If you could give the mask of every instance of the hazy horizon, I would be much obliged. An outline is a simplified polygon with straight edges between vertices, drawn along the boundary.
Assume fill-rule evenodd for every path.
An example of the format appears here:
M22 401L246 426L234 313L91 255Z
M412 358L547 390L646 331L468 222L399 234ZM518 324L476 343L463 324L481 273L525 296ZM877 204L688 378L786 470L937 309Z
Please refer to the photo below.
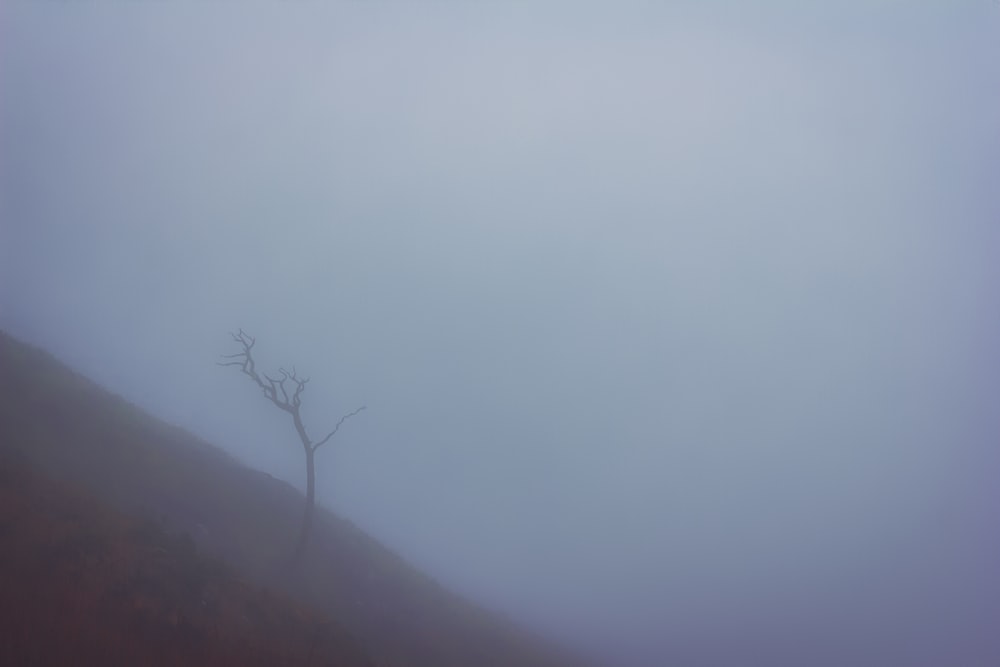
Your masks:
M292 427L237 370L215 365L240 327L256 337L259 368L291 367L312 378L302 402L306 425L317 438L358 405L367 405L318 456L318 499L453 589L564 640L632 665L991 666L1000 658L1000 529L998 523L1000 193L1000 4L993 2L717 2L504 5L441 3L49 3L12 1L0 5L0 327L51 352L115 392L219 445L248 464L302 487L304 462Z

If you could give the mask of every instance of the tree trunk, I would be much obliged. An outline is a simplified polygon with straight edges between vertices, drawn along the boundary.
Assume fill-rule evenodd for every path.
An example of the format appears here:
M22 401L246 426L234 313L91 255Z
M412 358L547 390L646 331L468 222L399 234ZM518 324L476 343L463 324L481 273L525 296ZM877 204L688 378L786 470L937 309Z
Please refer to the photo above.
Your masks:
M311 447L305 446L307 474L306 501L299 534L294 554L294 561L297 563L301 561L301 558L307 545L311 530L311 526L315 501L315 477L314 458L315 452Z

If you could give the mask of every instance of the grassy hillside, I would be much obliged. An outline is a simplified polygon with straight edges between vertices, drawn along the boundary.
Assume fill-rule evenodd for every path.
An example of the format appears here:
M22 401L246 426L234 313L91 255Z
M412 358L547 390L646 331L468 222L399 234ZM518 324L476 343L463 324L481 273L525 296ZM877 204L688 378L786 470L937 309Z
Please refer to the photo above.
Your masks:
M199 555L190 536L168 534L159 522L125 517L70 484L56 482L37 473L15 452L6 448L0 455L0 568L3 581L0 612L0 665L141 665L153 667L269 667L279 665L327 665L333 667L369 667L373 664L350 635L315 610L247 583L221 562Z
M322 510L317 512L313 540L299 568L291 568L287 560L303 505L301 494L291 486L245 466L183 430L153 418L64 366L46 353L0 333L0 451L59 483L70 483L127 515L154 520L166 534L186 534L194 547L229 564L243 578L287 593L327 615L340 636L353 635L375 663L405 667L554 667L576 663L533 636L455 596L415 570L350 523ZM0 531L0 543L23 542L23 535ZM128 532L119 526L106 540L128 543L116 530ZM18 570L5 567L0 576L12 578ZM34 517L33 521L59 523L54 518Z

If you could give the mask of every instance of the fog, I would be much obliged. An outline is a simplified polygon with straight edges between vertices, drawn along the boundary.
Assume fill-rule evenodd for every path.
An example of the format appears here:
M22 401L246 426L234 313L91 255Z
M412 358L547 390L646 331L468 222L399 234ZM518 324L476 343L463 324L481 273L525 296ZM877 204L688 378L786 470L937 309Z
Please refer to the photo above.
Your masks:
M214 365L239 327L256 336L259 368L291 367L310 377L302 415L315 438L359 405L367 405L318 456L318 498L457 592L620 665L995 665L1000 657L1000 523L998 254L1000 243L1000 4L986 0L708 3L370 3L8 2L0 15L0 327L54 353L111 390L223 447L246 463L303 486L301 448L289 423L238 370Z

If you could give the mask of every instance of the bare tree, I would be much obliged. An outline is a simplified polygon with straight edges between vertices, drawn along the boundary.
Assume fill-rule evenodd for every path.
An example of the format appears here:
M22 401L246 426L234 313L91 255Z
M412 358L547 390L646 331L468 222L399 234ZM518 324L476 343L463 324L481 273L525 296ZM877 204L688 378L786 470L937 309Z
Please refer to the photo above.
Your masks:
M238 333L231 333L233 340L243 348L240 352L221 356L228 361L217 362L222 366L239 366L242 372L255 382L268 400L281 410L291 415L295 429L305 452L307 480L306 491L306 504L293 557L295 561L299 560L306 546L310 534L315 502L315 452L335 435L346 420L364 410L366 405L342 416L329 433L319 440L311 441L301 417L301 397L310 378L299 377L294 367L290 373L283 368L278 369L279 377L274 378L265 373L261 374L257 371L252 353L256 340L240 329Z

